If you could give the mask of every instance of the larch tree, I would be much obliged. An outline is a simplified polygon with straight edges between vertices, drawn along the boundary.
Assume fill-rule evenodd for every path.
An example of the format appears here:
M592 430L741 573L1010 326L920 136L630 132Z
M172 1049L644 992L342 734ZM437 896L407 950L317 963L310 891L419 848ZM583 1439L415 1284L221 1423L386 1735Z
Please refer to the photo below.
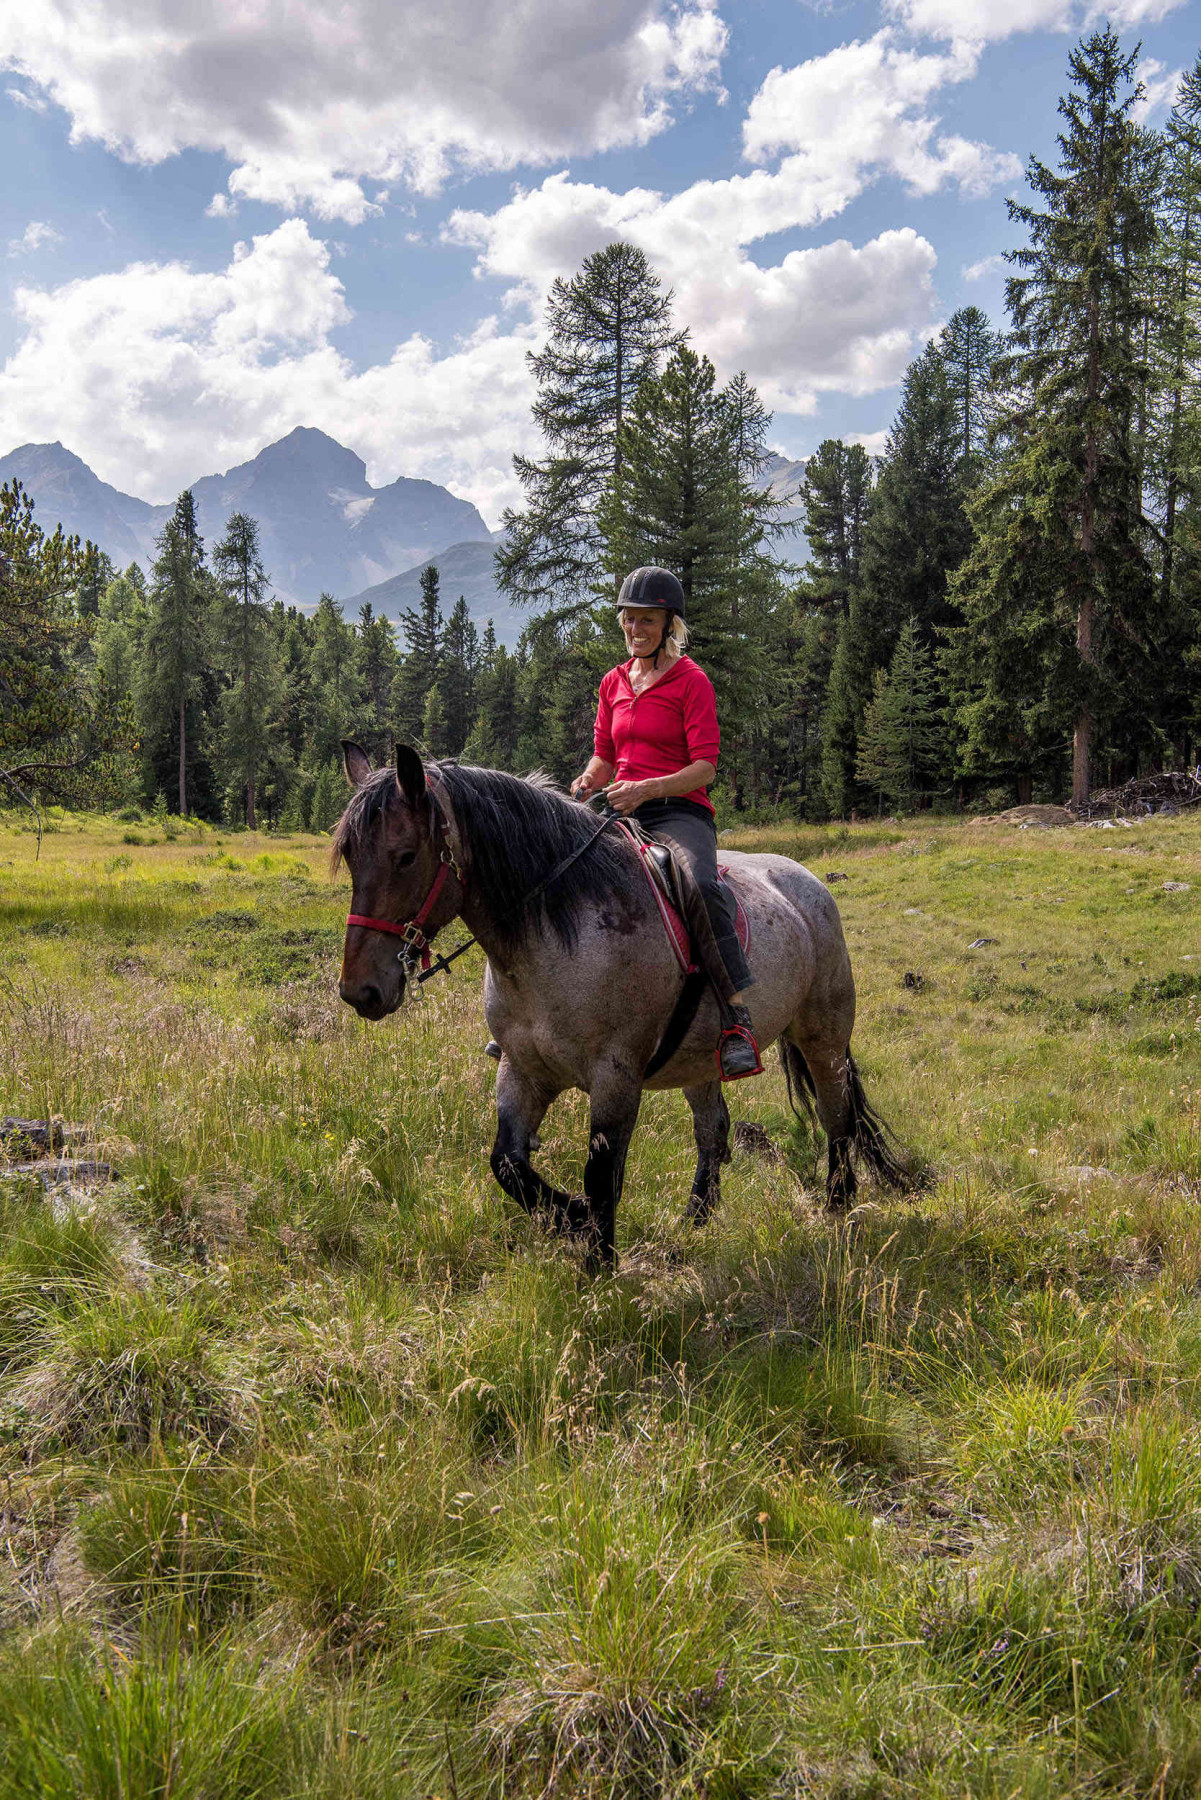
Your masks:
M193 495L187 489L178 497L172 514L156 542L137 702L140 722L151 731L176 734L178 769L178 809L181 817L187 814L190 718L193 756L197 748L207 702L212 699L213 677L212 640L214 588L204 560Z
M603 547L595 514L605 486L621 473L621 426L638 388L685 338L671 323L672 293L664 292L643 251L628 243L617 241L588 257L574 279L556 279L547 301L547 344L528 358L538 386L532 414L548 448L542 460L516 455L513 466L524 491L524 507L506 510L502 520L508 535L496 551L496 585L517 600L570 617L590 605L601 570Z
M246 825L257 830L256 800L259 783L279 737L282 669L267 596L269 583L261 558L257 521L240 511L228 517L224 535L212 551L213 570L219 586L218 627L226 685L221 697L222 759L228 779L239 789Z

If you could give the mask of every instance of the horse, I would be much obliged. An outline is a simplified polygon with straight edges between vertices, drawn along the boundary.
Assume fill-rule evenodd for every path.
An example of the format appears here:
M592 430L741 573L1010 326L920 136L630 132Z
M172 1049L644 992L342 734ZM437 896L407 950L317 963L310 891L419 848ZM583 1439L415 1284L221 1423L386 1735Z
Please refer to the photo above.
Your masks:
M428 964L430 939L457 916L487 953L483 1008L500 1053L496 1084L497 1127L490 1166L503 1193L560 1231L585 1238L591 1266L615 1266L615 1227L627 1153L644 1092L682 1088L692 1112L698 1162L686 1212L700 1226L720 1201L720 1168L729 1158L730 1117L715 1064L719 1009L709 987L675 1053L655 1074L646 1073L681 994L682 976L633 840L539 774L522 777L443 760L424 763L414 749L398 746L395 765L375 769L359 745L343 741L344 769L353 793L333 834L331 868L345 863L353 885L338 992L362 1019L381 1020L398 1010L419 955ZM903 1186L905 1174L867 1097L850 1049L856 990L837 907L823 882L785 855L730 853L724 859L750 924L751 1009L760 1046L779 1041L790 1104L815 1114L828 1138L827 1206L833 1214L847 1210L856 1192L855 1154L885 1184ZM589 1095L590 1129L582 1197L548 1184L531 1163L531 1145L553 1099L572 1087Z

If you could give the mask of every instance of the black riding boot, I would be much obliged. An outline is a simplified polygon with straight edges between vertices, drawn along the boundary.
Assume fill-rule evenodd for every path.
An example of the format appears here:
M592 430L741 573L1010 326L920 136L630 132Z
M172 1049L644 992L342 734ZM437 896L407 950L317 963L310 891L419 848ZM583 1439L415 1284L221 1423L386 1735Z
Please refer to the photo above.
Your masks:
M718 1043L717 1056L720 1078L723 1082L736 1080L763 1073L763 1067L759 1050L753 1031L751 1017L747 1008L741 1005L726 1005L722 1007L723 1024Z

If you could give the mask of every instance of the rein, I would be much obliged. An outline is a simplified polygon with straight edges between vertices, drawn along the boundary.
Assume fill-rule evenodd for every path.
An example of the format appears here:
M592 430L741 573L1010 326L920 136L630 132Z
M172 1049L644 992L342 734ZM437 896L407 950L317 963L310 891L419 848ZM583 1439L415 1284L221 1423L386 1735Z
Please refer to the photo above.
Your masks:
M352 913L347 916L347 924L402 937L406 947L398 954L409 976L418 984L422 984L436 974L449 971L450 964L479 941L473 934L456 946L448 955L431 956L432 941L440 927L427 934L424 929L450 872L465 887L463 872L448 844L441 849L439 868L430 889L416 914L408 921L394 922ZM526 893L518 904L524 907L585 854L619 815L611 813L603 817L588 839L558 864L538 883ZM427 787L432 809L438 816L445 834L449 838L449 823L434 792ZM517 909L511 908L499 915L502 920ZM414 968L419 959L422 973L414 974Z

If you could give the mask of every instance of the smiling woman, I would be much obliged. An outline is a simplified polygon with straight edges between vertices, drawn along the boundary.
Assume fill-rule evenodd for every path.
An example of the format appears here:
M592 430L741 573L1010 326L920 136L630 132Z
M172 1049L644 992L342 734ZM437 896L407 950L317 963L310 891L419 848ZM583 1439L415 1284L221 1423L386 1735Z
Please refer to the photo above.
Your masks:
M734 1080L763 1072L749 1010L740 1002L754 981L737 933L733 898L717 873L715 813L706 791L715 779L720 740L713 683L684 651L688 640L685 590L677 577L665 569L644 566L626 576L619 594L619 619L632 657L602 679L595 731L595 754L571 790L584 799L601 790L614 811L635 817L642 829L673 852L699 902L687 910L693 945L716 992L723 1017L717 1058L722 1080Z

